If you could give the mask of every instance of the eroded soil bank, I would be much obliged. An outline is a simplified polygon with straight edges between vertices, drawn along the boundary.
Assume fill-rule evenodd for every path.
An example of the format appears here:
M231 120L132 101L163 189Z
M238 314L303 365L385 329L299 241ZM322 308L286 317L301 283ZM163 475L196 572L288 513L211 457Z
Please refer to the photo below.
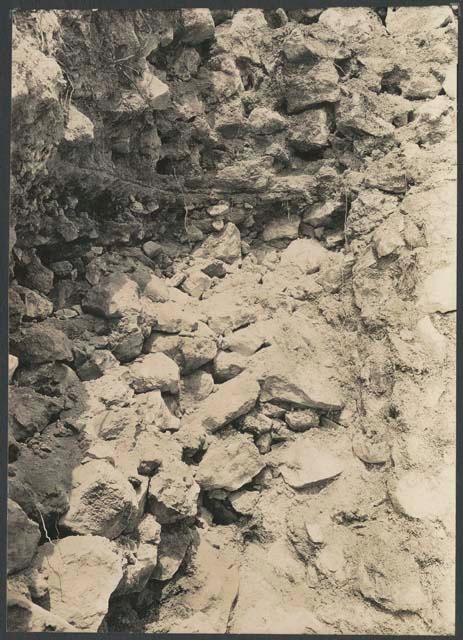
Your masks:
M455 281L456 211L456 10L439 8L293 10L74 11L16 12L14 23L12 180L10 264L9 629L18 630L274 633L451 634L454 630Z

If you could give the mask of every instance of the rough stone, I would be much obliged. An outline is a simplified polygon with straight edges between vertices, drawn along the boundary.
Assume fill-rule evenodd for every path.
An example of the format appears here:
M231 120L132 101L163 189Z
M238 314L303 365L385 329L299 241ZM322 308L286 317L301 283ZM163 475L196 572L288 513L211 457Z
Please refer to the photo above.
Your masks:
M422 34L428 31L443 27L454 20L451 8L448 6L431 6L429 7L389 7L387 11L386 20L386 27L389 33L396 35L406 35L418 33Z
M214 373L215 377L219 382L223 382L233 378L245 370L247 362L247 358L239 353L233 352L220 351L214 359Z
M12 500L8 498L8 504L7 523L8 527L7 574L15 573L27 567L31 562L37 550L41 535L39 527L36 523L30 520L18 504Z
M218 386L215 392L203 401L195 412L183 419L190 428L196 424L200 424L209 432L213 433L242 415L248 413L254 406L258 398L260 391L260 387L256 380L248 376L244 373Z
M309 440L298 441L289 446L285 452L284 457L284 461L281 467L281 472L286 483L295 488L300 489L309 486L313 484L333 479L340 475L344 469L344 465L341 460L328 451L321 449Z
M171 579L180 567L190 546L191 546L195 538L194 532L187 526L183 523L172 527L166 527L162 530L160 544L158 548L158 563L153 574L153 579L164 582Z
M185 280L182 284L182 290L188 294L196 298L200 298L204 292L210 288L212 283L211 278L200 270L192 270L187 276Z
M130 384L137 393L143 393L157 389L163 392L178 394L180 375L179 368L176 363L163 353L152 353L142 357L140 360L136 361L129 366L129 375L131 380Z
M265 225L263 233L263 241L271 241L281 239L292 239L297 238L300 222L300 217L293 217L289 219L285 218L273 220Z
M13 355L9 354L8 359L8 382L11 383L13 379L13 377L16 371L19 364L19 361L17 357Z
M97 632L103 619L107 612L109 599L122 578L123 573L121 559L113 542L99 536L84 535L80 536L71 536L41 546L36 564L48 577L50 613L63 619L73 626L74 631Z
M298 411L286 413L285 418L285 422L292 431L300 432L305 431L313 427L319 426L319 415L313 410L308 409L303 411Z
M208 236L199 249L194 252L194 256L205 258L212 257L223 261L230 264L241 257L241 238L239 230L234 224L230 222L225 227L219 234Z
M264 107L256 107L249 115L248 122L253 132L259 135L269 135L285 129L287 124L283 116L282 116L277 112L271 110Z
M196 475L196 480L203 490L224 489L228 491L236 491L249 482L265 467L265 463L249 436L242 434L235 434L216 440L210 445L198 468Z
M154 302L167 302L170 298L170 294L169 289L164 280L158 277L153 274L150 278L144 289L143 294L147 297Z
M90 119L81 112L73 105L71 104L69 108L68 117L68 121L64 133L64 139L69 143L74 143L91 142L94 137L94 126Z
M35 604L26 597L9 590L7 600L7 608L8 632L19 632L23 633L28 632L74 632L75 628L62 618Z
M198 508L198 498L200 489L193 476L190 467L180 461L160 470L151 480L148 496L148 507L150 511L162 525L171 524L186 518L192 519L196 516Z
M290 245L282 252L280 264L296 266L304 273L309 274L317 272L320 268L323 261L327 258L328 254L327 250L318 242L312 239L297 239L290 243Z
M102 316L109 319L114 318L120 318L132 312L135 313L139 312L141 308L138 290L138 285L124 274L120 273L114 273L101 279L98 285L91 288L82 304L82 308L86 311Z
M329 143L330 132L327 111L324 109L317 109L315 108L292 116L289 121L290 126L289 130L288 141L291 146L298 151L305 153L316 151L327 147Z
M40 432L57 417L63 408L62 402L56 400L40 394L26 387L12 387L9 388L9 427L10 431L17 441L22 442L34 435L37 431Z
M182 16L183 30L182 41L193 45L197 45L214 37L215 25L210 9L182 9Z
M35 365L57 361L73 361L72 345L67 336L61 331L45 324L44 322L21 329L18 333L11 336L10 343L12 352L19 358L20 362L24 364Z
M89 534L100 535L110 539L115 538L125 530L138 509L138 504L135 491L125 477L107 461L93 460L86 464L78 466L72 473L72 490L70 496L69 511L60 519L60 525L76 533L83 535Z
M306 71L306 73L292 76L287 81L286 91L287 109L289 114L297 113L324 102L333 103L339 100L340 94L338 83L338 74L334 65L331 61L323 60Z
M314 227L324 226L331 222L333 217L338 211L342 211L343 205L339 200L330 200L320 204L314 205L303 215L303 222L311 225Z

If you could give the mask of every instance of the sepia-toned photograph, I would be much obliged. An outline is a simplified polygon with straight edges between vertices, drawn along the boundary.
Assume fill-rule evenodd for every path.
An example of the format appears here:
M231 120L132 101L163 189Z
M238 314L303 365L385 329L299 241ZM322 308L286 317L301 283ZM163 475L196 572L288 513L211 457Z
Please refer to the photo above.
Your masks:
M45 9L12 11L9 278L7 581L7 630L12 632L224 634L444 636L455 635L456 419L457 99L458 5L322 7L318 8Z

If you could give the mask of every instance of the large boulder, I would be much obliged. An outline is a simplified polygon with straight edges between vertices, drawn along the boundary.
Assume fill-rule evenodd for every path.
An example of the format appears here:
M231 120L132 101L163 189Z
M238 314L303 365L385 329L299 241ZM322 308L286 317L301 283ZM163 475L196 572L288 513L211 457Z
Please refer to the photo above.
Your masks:
M265 466L265 462L259 453L250 436L243 434L233 434L226 437L215 440L209 447L198 468L195 479L204 490L220 489L235 491L251 481Z
M136 494L133 488L126 478L108 462L101 460L93 460L79 466L73 471L69 510L60 520L60 525L74 532L82 535L89 534L99 535L112 539L120 535L127 527L137 512L139 507Z
M123 577L123 561L114 543L101 536L85 535L83 536L70 536L41 546L35 566L48 577L49 602L50 612L66 621L74 627L75 631L97 632L107 612L109 599Z
M8 550L7 557L7 573L11 574L26 568L31 562L36 552L41 536L39 527L34 521L30 520L18 504L12 500L8 498L7 531Z

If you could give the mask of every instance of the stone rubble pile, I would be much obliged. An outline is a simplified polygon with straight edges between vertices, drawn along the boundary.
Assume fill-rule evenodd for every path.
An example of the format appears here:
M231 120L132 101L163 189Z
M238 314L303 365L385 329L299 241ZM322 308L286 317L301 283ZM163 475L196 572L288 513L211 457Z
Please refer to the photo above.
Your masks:
M8 566L10 631L124 631L204 633L452 633L453 501L447 498L453 482L453 357L456 259L455 16L450 6L391 9L228 10L41 12L42 46L35 17L16 18L14 47L12 236L10 301ZM66 82L73 78L72 104L65 110Z

